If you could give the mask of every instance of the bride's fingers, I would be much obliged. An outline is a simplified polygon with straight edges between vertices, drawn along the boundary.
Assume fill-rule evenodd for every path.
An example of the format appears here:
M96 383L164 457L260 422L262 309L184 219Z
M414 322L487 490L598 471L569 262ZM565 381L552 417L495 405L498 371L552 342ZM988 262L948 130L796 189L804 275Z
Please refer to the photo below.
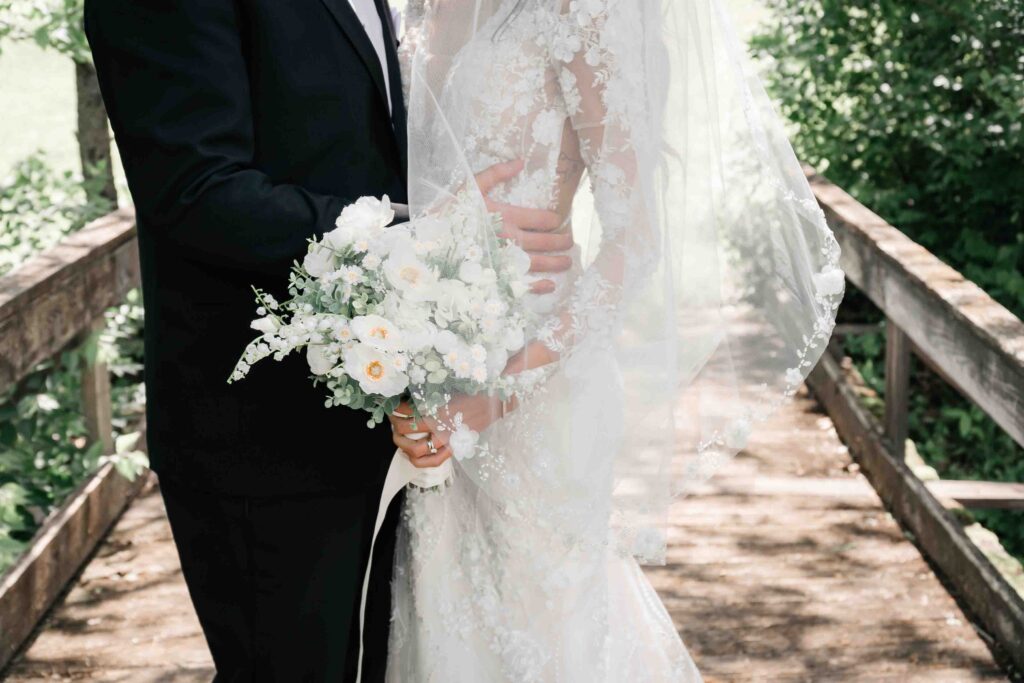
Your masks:
M510 179L522 171L525 163L521 160L514 160L512 161L495 164L476 175L476 181L481 193L485 196L489 194L497 185Z
M553 255L547 254L531 253L530 256L531 261L530 272L537 273L552 273L563 272L570 269L572 265L572 258L566 255Z
M527 230L508 230L503 232L498 236L513 240L523 249L529 252L552 252L567 251L573 247L574 241L571 233L561 233L539 232Z
M430 454L430 445L427 443L428 439L412 439L399 433L395 432L392 439L394 444L412 458L421 457Z
M513 206L499 202L490 202L488 207L491 211L501 213L504 225L535 231L550 231L558 229L562 224L562 219L556 212L542 209L535 209Z
M410 458L411 463L418 468L423 468L436 467L442 464L452 456L450 447L446 446L439 449L437 453L417 458Z
M533 282L530 287L531 294L548 294L554 292L556 288L555 282L548 279L544 279Z
M393 431L399 434L405 435L415 433L421 433L426 431L430 431L430 426L426 424L422 418L406 418L392 415L390 419Z

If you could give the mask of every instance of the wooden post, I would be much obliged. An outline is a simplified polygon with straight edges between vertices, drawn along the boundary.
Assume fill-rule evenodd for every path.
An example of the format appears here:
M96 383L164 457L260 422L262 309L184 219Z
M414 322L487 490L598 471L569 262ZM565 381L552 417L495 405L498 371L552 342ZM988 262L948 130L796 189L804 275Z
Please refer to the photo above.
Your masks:
M91 365L88 358L84 360L81 373L83 409L86 424L89 433L90 443L102 443L103 454L108 455L114 453L111 392L109 373L106 364L97 357ZM105 326L105 318L101 316L92 322L83 335L83 342L89 342L92 337L99 335Z
M905 443L908 431L909 389L909 381L911 360L909 339L893 320L887 317L886 322L885 375L885 412L884 429L885 435L890 442L893 455L901 461L905 456Z

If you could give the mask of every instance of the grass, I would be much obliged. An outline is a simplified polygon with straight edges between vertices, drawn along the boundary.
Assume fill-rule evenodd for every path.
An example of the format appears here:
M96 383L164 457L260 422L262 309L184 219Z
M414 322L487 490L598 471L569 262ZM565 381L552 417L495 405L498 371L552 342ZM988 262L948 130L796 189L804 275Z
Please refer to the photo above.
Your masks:
M56 52L44 50L31 43L5 42L0 53L0 165L0 175L5 175L14 163L39 150L44 151L51 165L58 170L80 170L75 132L76 124L75 73L73 62Z

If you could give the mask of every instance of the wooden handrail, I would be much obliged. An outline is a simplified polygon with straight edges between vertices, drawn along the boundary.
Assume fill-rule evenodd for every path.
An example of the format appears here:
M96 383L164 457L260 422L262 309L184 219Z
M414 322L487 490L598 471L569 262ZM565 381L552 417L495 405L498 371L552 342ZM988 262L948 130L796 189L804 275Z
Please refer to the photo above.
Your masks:
M124 208L99 219L0 278L0 396L28 375L38 364L60 353L71 344L82 344L105 327L104 311L124 300L126 293L140 284L134 212ZM24 555L0 576L0 670L5 666L34 628L143 483L143 478L128 483L108 463L89 479L51 515L35 535ZM101 443L104 455L114 452L109 371L101 359L81 364L81 385L83 412L91 443Z
M56 246L33 257L12 272L0 278L0 395L27 375L35 366L57 354L80 335L92 329L92 325L109 308L121 302L128 291L138 286L140 281L133 209L120 209L93 222L63 240Z
M849 280L886 314L890 328L898 328L913 344L914 349L952 381L957 388L980 407L1018 443L1024 446L1024 323L968 279L855 200L849 194L808 168L806 173L816 197L842 249L841 263Z
M807 380L888 509L912 533L916 543L955 588L955 592L1015 664L1024 670L1024 601L963 531L961 523L945 509L954 501L988 507L1022 508L1024 486L961 482L922 482L904 461L909 414L910 364L914 354L992 417L1018 444L1024 445L1024 322L956 271L811 169L805 168L811 187L842 249L841 263L847 278L886 315L885 416L881 424L866 410L836 361L827 352Z

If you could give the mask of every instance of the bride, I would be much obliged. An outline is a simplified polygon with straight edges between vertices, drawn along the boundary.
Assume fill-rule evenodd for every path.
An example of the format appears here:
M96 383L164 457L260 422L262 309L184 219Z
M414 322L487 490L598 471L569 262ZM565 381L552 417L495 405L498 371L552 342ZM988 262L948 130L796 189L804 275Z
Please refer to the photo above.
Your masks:
M535 375L536 389L519 401L453 395L444 418L418 421L404 405L391 417L396 445L417 468L437 467L451 455L450 439L478 433L477 455L454 462L448 486L407 489L395 558L388 680L397 682L700 681L700 675L638 563L664 561L668 505L744 446L753 426L794 393L825 347L844 286L836 246L766 96L748 74L727 22L710 0L411 0L404 46L409 107L410 203L413 217L467 191L476 172L503 163L516 175L477 198L483 207L499 202L557 211L578 246L565 255L571 267L555 279L554 291L532 297L535 320L505 372ZM428 429L429 439L409 438Z

